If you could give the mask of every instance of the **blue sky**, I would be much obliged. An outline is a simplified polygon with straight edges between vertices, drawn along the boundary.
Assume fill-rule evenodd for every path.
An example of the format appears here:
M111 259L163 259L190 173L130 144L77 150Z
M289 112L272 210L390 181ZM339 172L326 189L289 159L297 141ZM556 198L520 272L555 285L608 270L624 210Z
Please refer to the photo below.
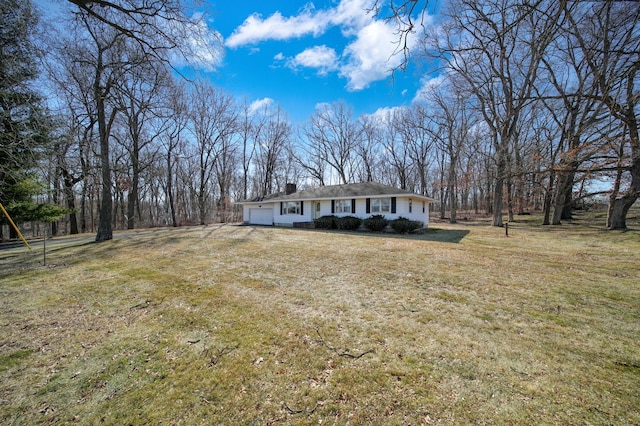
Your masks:
M400 62L402 55L392 55L397 48L397 36L394 25L376 18L366 11L376 0L317 0L311 1L279 0L204 0L209 30L217 33L223 43L223 59L211 61L201 71L216 86L255 107L262 105L281 106L295 124L304 123L314 112L317 104L343 101L353 108L354 118L363 114L372 114L396 107L410 105L423 87L437 75L421 73L412 65L404 72L396 72L392 82L390 69ZM33 0L43 13L43 20L48 22L53 18L59 18L60 7L71 7L67 0ZM430 8L438 9L444 0L421 0L417 2L419 9L427 2ZM425 23L430 26L436 19L430 14Z
M224 57L212 72L206 73L213 83L242 100L255 105L265 104L280 105L295 123L306 121L319 103L330 103L342 100L353 107L355 117L411 103L426 80L411 66L405 73L397 72L392 83L390 69L400 61L401 55L393 56L397 39L394 26L367 14L365 9L371 6L373 0L318 0L308 3L289 0L246 0L240 1L210 0L208 6L211 15L209 26L220 34L224 43Z

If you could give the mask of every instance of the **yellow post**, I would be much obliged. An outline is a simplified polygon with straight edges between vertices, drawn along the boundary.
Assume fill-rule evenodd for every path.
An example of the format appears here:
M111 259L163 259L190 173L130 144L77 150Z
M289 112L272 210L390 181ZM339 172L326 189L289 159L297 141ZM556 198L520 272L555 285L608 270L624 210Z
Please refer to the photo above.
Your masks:
M9 221L10 223L18 234L21 239L28 249L32 250L30 246L24 237L7 212L1 203L0 204L0 208Z

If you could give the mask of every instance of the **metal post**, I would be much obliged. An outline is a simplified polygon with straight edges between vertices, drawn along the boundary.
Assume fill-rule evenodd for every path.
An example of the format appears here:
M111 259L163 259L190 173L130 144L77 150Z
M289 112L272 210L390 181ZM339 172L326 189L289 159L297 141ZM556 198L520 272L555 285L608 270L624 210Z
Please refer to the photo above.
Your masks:
M46 248L47 230L47 223L45 223L44 231L43 248L43 266L46 266Z

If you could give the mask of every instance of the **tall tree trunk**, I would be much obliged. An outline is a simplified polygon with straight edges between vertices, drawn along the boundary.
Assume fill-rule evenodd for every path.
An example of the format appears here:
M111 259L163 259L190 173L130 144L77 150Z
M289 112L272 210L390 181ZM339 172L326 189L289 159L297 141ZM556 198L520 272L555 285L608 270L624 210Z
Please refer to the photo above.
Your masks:
M638 197L637 194L634 196L630 194L625 194L625 196L615 199L611 208L611 213L609 217L609 229L615 230L616 229L626 229L626 217L630 207L634 204Z
M104 98L99 86L99 77L97 77L95 92L97 107L97 111L99 134L101 174L102 181L101 184L101 199L99 213L99 220L97 233L95 241L100 242L111 240L113 237L112 223L113 215L112 180L110 162L109 137L108 133Z
M445 166L444 151L443 149L441 156L440 179L439 178L440 196L440 219L445 219L446 215L447 197L447 193L446 188L444 184L445 180Z
M70 234L74 235L79 233L78 216L75 205L76 197L73 187L84 179L84 175L81 174L79 177L73 177L65 167L61 167L61 173L63 180L63 191L65 198L67 207L70 211L69 215L70 225Z
M60 195L59 181L58 177L56 177L55 182L55 189L52 194L52 201L55 205L59 205L59 193ZM58 221L52 221L51 224L50 235L51 237L56 236L57 236L59 231L58 226ZM47 225L45 223L45 230Z
M206 207L206 190L207 190L205 178L206 178L206 174L203 166L201 165L199 190L197 194L198 213L200 225L205 225Z
M138 199L139 185L139 168L138 153L135 149L132 156L132 178L131 187L128 193L127 202L127 229L135 229L135 221L136 207Z
M571 220L571 203L575 173L573 169L573 165L569 165L572 169L571 171L566 171L559 174L554 205L552 221L552 225L560 225L563 219Z
M492 226L503 227L503 204L505 180L507 169L507 149L501 147L498 151L498 155L496 171L496 178L494 191L493 208Z
M506 185L507 193L507 199L508 221L512 222L515 220L514 215L514 195L513 186L514 186L511 174L507 179Z
M447 189L449 196L449 223L457 223L457 200L455 188L456 178L456 167L457 159L454 154L451 159L450 169L448 175Z
M175 204L173 192L173 180L172 176L173 172L172 167L172 159L171 150L167 154L167 194L169 203L169 207L172 221L172 226L177 228L177 224Z
M640 142L639 137L638 124L635 118L633 109L627 111L627 124L630 138L631 150L631 168L630 166L631 182L629 188L624 196L614 199L610 211L608 222L609 229L626 229L626 219L628 211L637 200L640 195Z
M552 196L554 184L554 174L550 174L548 186L546 192L545 190L543 207L544 213L543 225L550 225L551 208L552 202Z
M74 235L79 233L78 225L77 214L75 206L75 194L73 190L73 186L74 184L67 172L63 170L63 176L64 188L63 190L65 195L67 208L70 210L69 216L70 224L70 234Z

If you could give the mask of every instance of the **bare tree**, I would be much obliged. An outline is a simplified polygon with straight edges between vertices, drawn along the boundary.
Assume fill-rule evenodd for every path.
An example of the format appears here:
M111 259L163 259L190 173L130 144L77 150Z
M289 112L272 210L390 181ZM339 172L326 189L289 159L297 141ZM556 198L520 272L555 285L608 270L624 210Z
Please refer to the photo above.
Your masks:
M57 175L58 173L62 180L62 191L65 201L65 205L69 212L69 234L79 234L78 216L76 209L76 195L74 187L84 179L84 170L86 170L86 162L84 152L86 149L85 139L78 134L79 129L74 121L70 121L64 128L64 133L56 145L54 151L56 158Z
M179 0L157 0L140 2L131 0L68 0L77 7L76 20L89 35L90 41L83 38L83 42L95 46L96 50L92 56L90 51L83 60L90 61L93 68L93 94L92 99L96 106L95 110L100 152L102 192L101 196L100 217L96 241L104 241L112 238L112 216L113 212L112 185L109 152L109 140L116 109L107 111L107 103L115 82L131 69L132 64L122 57L116 58L114 54L116 48L121 49L127 40L136 43L143 57L153 57L168 65L171 52L180 52L189 59L202 54L215 58L218 39L207 31L202 16L197 19L187 18L184 12L184 4Z
M361 136L361 130L352 117L352 110L343 101L338 103L321 105L312 116L304 132L309 145L307 149L309 153L319 161L326 163L336 172L340 183L349 183L353 180L354 172L354 151Z
M260 122L261 124L256 130L256 152L254 161L256 166L256 179L260 184L260 191L261 195L269 194L274 192L276 181L276 172L278 167L283 161L283 156L287 153L292 131L291 125L281 108L278 105L275 110L267 107L256 113L261 116Z
M563 28L542 61L544 69L544 76L537 88L537 96L558 131L555 146L549 147L549 169L555 171L555 176L551 176L550 180L556 183L553 216L551 220L545 219L544 224L559 225L563 219L571 219L573 203L572 195L574 186L580 167L591 159L600 149L600 135L590 136L594 134L593 129L596 124L603 119L604 105L597 100L598 87L575 38L569 28ZM576 13L577 8L570 13ZM545 211L545 217L550 215Z
M408 139L405 129L406 122L405 117L406 109L397 109L388 112L385 116L378 119L377 126L381 136L380 140L382 149L382 162L389 165L383 170L387 173L386 182L387 183L408 191L412 175L413 162L409 154L409 147L414 142Z
M446 187L448 198L449 219L450 223L457 223L458 192L457 184L459 179L460 160L466 149L465 145L470 137L471 130L475 123L472 111L468 105L463 92L451 82L429 92L427 96L432 103L433 107L432 119L435 125L429 128L432 136L437 143L447 166Z
M416 103L413 107L405 111L404 118L406 125L402 127L402 131L405 133L403 137L408 143L408 154L414 165L417 184L417 187L413 190L424 195L429 195L429 175L431 171L431 166L435 159L434 145L435 139L433 135L431 124L433 123L431 112L428 106L423 103Z
M79 33L76 37L82 40L82 44L77 51L79 55L73 59L78 66L87 67L91 74L90 98L95 104L95 109L101 174L101 194L100 217L96 238L96 242L112 239L112 220L113 216L112 179L110 159L110 142L111 128L118 112L117 108L109 107L108 101L113 94L113 88L131 64L127 62L124 52L124 37L120 34L101 27L88 16L80 15L77 22L88 36L83 38Z
M235 172L237 168L238 152L238 147L237 140L234 136L235 128L234 130L220 140L218 151L213 167L215 174L218 187L218 199L216 203L218 218L221 222L226 222L230 219L231 203L231 186L234 180Z
M568 20L572 33L581 49L588 68L599 90L595 97L607 107L612 118L620 122L625 130L619 154L627 159L619 163L623 171L615 176L621 178L623 173L628 173L629 183L623 194L618 193L617 184L611 198L607 225L611 229L626 229L626 215L640 195L640 146L638 120L638 106L640 102L640 93L637 87L640 74L640 10L635 3L607 1L594 4L587 9L587 19L582 19L574 14L568 12Z
M443 61L448 69L462 77L478 104L479 110L491 132L495 156L495 176L493 216L492 225L503 226L502 216L505 184L509 177L510 149L514 142L522 113L531 101L542 59L554 36L563 13L563 1L558 4L539 0L526 6L515 3L492 0L479 1L459 0L448 10L449 21L443 28L443 34L433 33L428 42L427 52ZM436 49L430 48L435 43Z
M380 134L378 130L377 121L373 116L365 115L360 118L360 124L362 131L361 135L356 146L357 167L356 176L360 182L370 182L378 179L380 164Z
M165 178L164 189L173 228L178 226L175 197L174 184L175 179L174 175L184 143L184 132L188 124L188 111L186 103L184 99L184 88L180 85L175 84L165 88L165 104L166 114L161 117L161 121L166 122L162 126L164 132L160 133L164 159L165 163Z
M113 136L123 147L128 153L130 164L130 185L127 196L127 210L126 215L127 229L133 229L135 225L136 209L139 217L139 202L140 176L143 171L153 163L153 155L148 156L147 161L143 161L143 156L151 150L154 155L158 148L153 145L159 135L163 133L163 128L151 128L164 101L161 97L161 86L168 84L169 77L164 67L152 60L145 59L136 61L137 66L121 79L116 86L114 101L123 118L122 129L122 135L114 132ZM135 55L136 49L129 49Z
M109 28L134 43L148 56L152 56L166 64L171 65L171 55L178 53L189 62L198 63L205 61L215 61L220 54L221 40L217 33L209 31L204 13L186 14L191 5L187 0L68 0L69 4L76 5L78 14L90 17L104 28Z
M259 133L265 120L264 116L255 117L247 104L245 100L240 109L238 120L238 136L241 142L241 157L240 161L242 169L242 199L249 199L249 186L250 172L256 150L255 134Z
M327 164L324 159L317 150L311 148L308 143L302 142L296 146L292 147L289 153L312 180L314 180L320 186L324 186L327 172ZM305 136L300 136L298 139L302 141Z
M211 185L211 178L218 160L225 161L219 156L228 154L227 147L229 139L236 130L237 126L237 109L231 96L205 83L197 82L194 87L189 108L190 124L189 128L195 139L194 154L197 159L197 173L194 177L197 184L197 199L199 222L204 225L208 214L213 192Z

